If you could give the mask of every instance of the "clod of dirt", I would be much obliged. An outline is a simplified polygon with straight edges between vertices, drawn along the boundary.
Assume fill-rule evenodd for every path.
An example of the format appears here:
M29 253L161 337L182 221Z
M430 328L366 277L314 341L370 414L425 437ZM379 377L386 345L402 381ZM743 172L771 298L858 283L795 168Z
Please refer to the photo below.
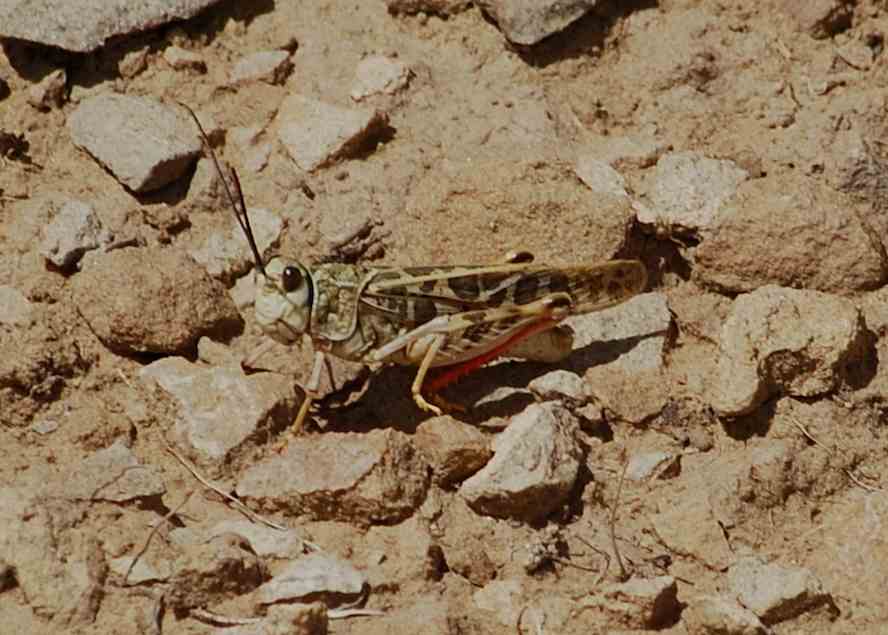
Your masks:
M464 482L458 492L477 513L498 517L517 518L533 521L541 520L565 502L576 480L583 452L576 439L579 423L575 416L559 404L549 402L541 404L533 404L511 420L508 427L493 441L494 457L483 469Z
M174 563L175 574L170 581L166 597L167 604L178 615L185 615L190 609L206 607L249 592L260 586L269 576L266 566L240 537L228 534L211 539L205 543L182 546L183 550Z
M38 83L31 87L28 92L28 103L33 107L43 111L48 111L55 107L56 108L60 107L64 102L66 98L67 80L67 75L64 69L58 69L51 72Z
M178 446L186 448L206 469L217 470L223 465L231 463L248 444L257 442L263 431L268 434L285 427L294 420L299 402L291 379L282 374L266 373L247 375L238 367L209 367L193 364L180 357L160 359L140 370L140 379L156 383L173 397L179 406L179 414L171 432Z
M321 602L314 602L310 604L285 604L270 606L265 619L254 625L255 631L242 630L241 635L249 635L253 633L257 635L328 635L328 617L326 605Z
M681 610L681 606L677 599L677 587L675 579L670 576L659 576L651 579L635 578L626 582L608 585L594 593L591 597L582 603L582 609L595 608L605 613L609 613L627 629L658 629L678 621Z
M10 286L0 286L0 325L12 327L27 327L30 323L33 310L33 306L26 296L17 289Z
M837 34L851 27L852 21L854 4L843 0L790 0L781 6L782 11L794 20L799 30L808 34L815 39L824 39Z
M209 6L216 4L220 0L152 0L134 5L126 0L76 0L58 5L51 3L34 3L27 0L8 0L0 9L0 37L27 40L76 52L87 53L101 46L111 37L153 28L174 20L190 18Z
M405 434L390 430L373 430L366 434L344 434L330 433L317 437L301 437L290 440L282 453L250 466L241 477L236 488L238 496L256 502L266 509L279 510L291 515L305 514L316 520L339 520L361 524L397 522L408 516L423 502L428 486L427 465Z
M508 40L518 45L533 45L547 37L564 29L599 4L598 0L479 0L478 5L492 16Z
M785 567L778 564L766 564L754 557L744 557L731 567L727 574L729 587L741 604L760 617L765 624L772 624L796 617L818 606L832 602L828 593L824 591L820 582L811 570L798 567Z
M485 611L489 611L495 614L500 624L504 626L510 626L518 620L521 611L522 591L521 579L508 579L489 582L473 593L472 598L474 605Z
M260 81L270 84L283 84L293 67L290 52L283 50L272 50L253 53L242 58L235 64L231 72L229 82L233 86L238 86Z
M71 279L72 294L78 309L93 331L109 349L126 354L139 353L174 353L191 351L200 337L224 329L231 329L241 323L241 319L224 287L209 276L205 270L190 257L174 249L144 249L126 248L107 253L87 270L79 273Z
M472 5L472 0L385 0L388 10L392 14L412 14L423 13L437 15L444 17L457 14L466 10Z
M741 606L732 600L721 596L700 596L691 600L686 608L682 613L682 620L687 630L689 635L711 635L717 633L721 633L733 635L766 635L769 631L753 612Z
M365 58L357 65L355 80L350 94L353 101L360 101L368 97L379 94L392 95L405 87L409 81L410 73L408 66L401 61L384 56L374 55Z
M280 602L304 602L322 599L328 607L356 601L364 594L367 582L364 576L349 563L324 553L312 553L303 556L287 564L285 568L257 590L255 597L259 605L268 605Z
M381 111L364 108L344 108L298 95L291 95L282 102L277 115L278 137L290 156L301 170L312 171L329 164L339 158L348 156L388 124L388 116Z
M414 441L421 453L425 456L432 468L433 481L440 486L448 487L458 483L480 470L493 454L485 435L476 428L445 415L422 422L417 429Z
M863 324L858 309L848 300L814 291L788 289L769 285L737 298L723 327L719 345L720 353L717 373L710 401L713 408L722 416L737 416L751 412L772 395L781 394L810 397L833 391L846 377L849 365L863 353Z
M856 212L854 199L816 180L805 177L783 175L776 178L767 177L742 183L735 197L719 211L720 221L706 233L702 242L694 251L694 279L701 284L732 292L747 292L768 284L807 288L844 294L879 287L885 280L885 267L880 248Z
M56 494L72 500L95 501L100 500L121 503L135 500L162 496L167 490L160 473L155 467L141 463L124 442L119 440L109 447L94 453L80 464L77 471L60 484L60 489Z
M199 54L189 50L176 46L168 46L163 53L164 60L175 70L187 70L202 74L207 71L206 63L203 57Z
M160 188L181 177L201 150L200 141L192 123L188 121L175 109L165 105L156 99L112 94L104 94L85 99L69 117L68 126L74 143L85 150L110 171L123 185L136 192L146 192Z

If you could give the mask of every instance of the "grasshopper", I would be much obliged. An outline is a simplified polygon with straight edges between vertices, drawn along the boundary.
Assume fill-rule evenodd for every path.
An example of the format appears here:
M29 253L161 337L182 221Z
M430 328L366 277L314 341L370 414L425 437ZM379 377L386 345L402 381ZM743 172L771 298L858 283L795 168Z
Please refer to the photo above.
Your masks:
M441 415L441 407L426 400L424 392L440 405L435 396L439 389L503 354L537 361L556 362L568 356L572 350L573 332L560 322L570 316L596 311L618 304L645 290L648 272L640 261L624 260L564 267L533 264L533 256L525 251L508 256L503 263L490 265L399 267L333 263L310 266L279 255L265 262L257 247L236 173L232 170L233 192L196 116L189 108L223 182L226 195L253 254L256 275L255 318L265 334L282 344L293 345L308 335L315 349L314 363L294 428L300 430L311 403L317 395L323 366L330 370L327 355L366 364L391 363L419 366L411 390L414 401L423 410ZM445 367L443 374L425 383L430 368Z

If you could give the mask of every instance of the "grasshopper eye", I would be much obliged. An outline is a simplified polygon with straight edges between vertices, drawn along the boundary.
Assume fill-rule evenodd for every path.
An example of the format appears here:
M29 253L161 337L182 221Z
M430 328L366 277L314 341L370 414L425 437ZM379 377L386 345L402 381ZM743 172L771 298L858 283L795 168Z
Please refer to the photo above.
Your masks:
M303 277L301 272L296 266L286 266L282 273L282 283L283 289L286 293L290 293L298 289L302 283L302 279Z

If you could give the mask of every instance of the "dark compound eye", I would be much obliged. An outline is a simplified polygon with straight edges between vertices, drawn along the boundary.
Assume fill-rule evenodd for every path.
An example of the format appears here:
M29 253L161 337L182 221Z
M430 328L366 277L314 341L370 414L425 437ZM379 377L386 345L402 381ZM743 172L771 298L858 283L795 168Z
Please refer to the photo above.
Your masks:
M288 266L283 270L282 277L282 282L283 290L287 293L292 292L299 288L302 282L302 274L298 267L292 266Z

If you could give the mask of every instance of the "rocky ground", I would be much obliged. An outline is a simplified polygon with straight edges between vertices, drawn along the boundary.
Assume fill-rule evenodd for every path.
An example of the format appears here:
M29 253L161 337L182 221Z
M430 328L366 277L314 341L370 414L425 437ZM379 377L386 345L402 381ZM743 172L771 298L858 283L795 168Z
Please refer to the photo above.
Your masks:
M660 631L674 633L876 633L887 620L888 524L886 410L888 406L888 234L886 116L888 6L875 0L595 2L397 0L254 3L156 0L131 11L87 0L55 7L1 0L0 19L0 622L9 633L575 633ZM194 108L220 158L238 170L260 248L312 263L335 261L404 265L487 263L519 249L560 265L639 257L651 272L647 291L620 306L572 319L576 351L559 365L500 359L444 392L467 412L433 417L418 410L410 396L411 370L334 364L334 380L298 438L287 430L301 402L312 351L272 344L246 375L240 366L266 340L254 322L251 255L193 123L178 102Z

